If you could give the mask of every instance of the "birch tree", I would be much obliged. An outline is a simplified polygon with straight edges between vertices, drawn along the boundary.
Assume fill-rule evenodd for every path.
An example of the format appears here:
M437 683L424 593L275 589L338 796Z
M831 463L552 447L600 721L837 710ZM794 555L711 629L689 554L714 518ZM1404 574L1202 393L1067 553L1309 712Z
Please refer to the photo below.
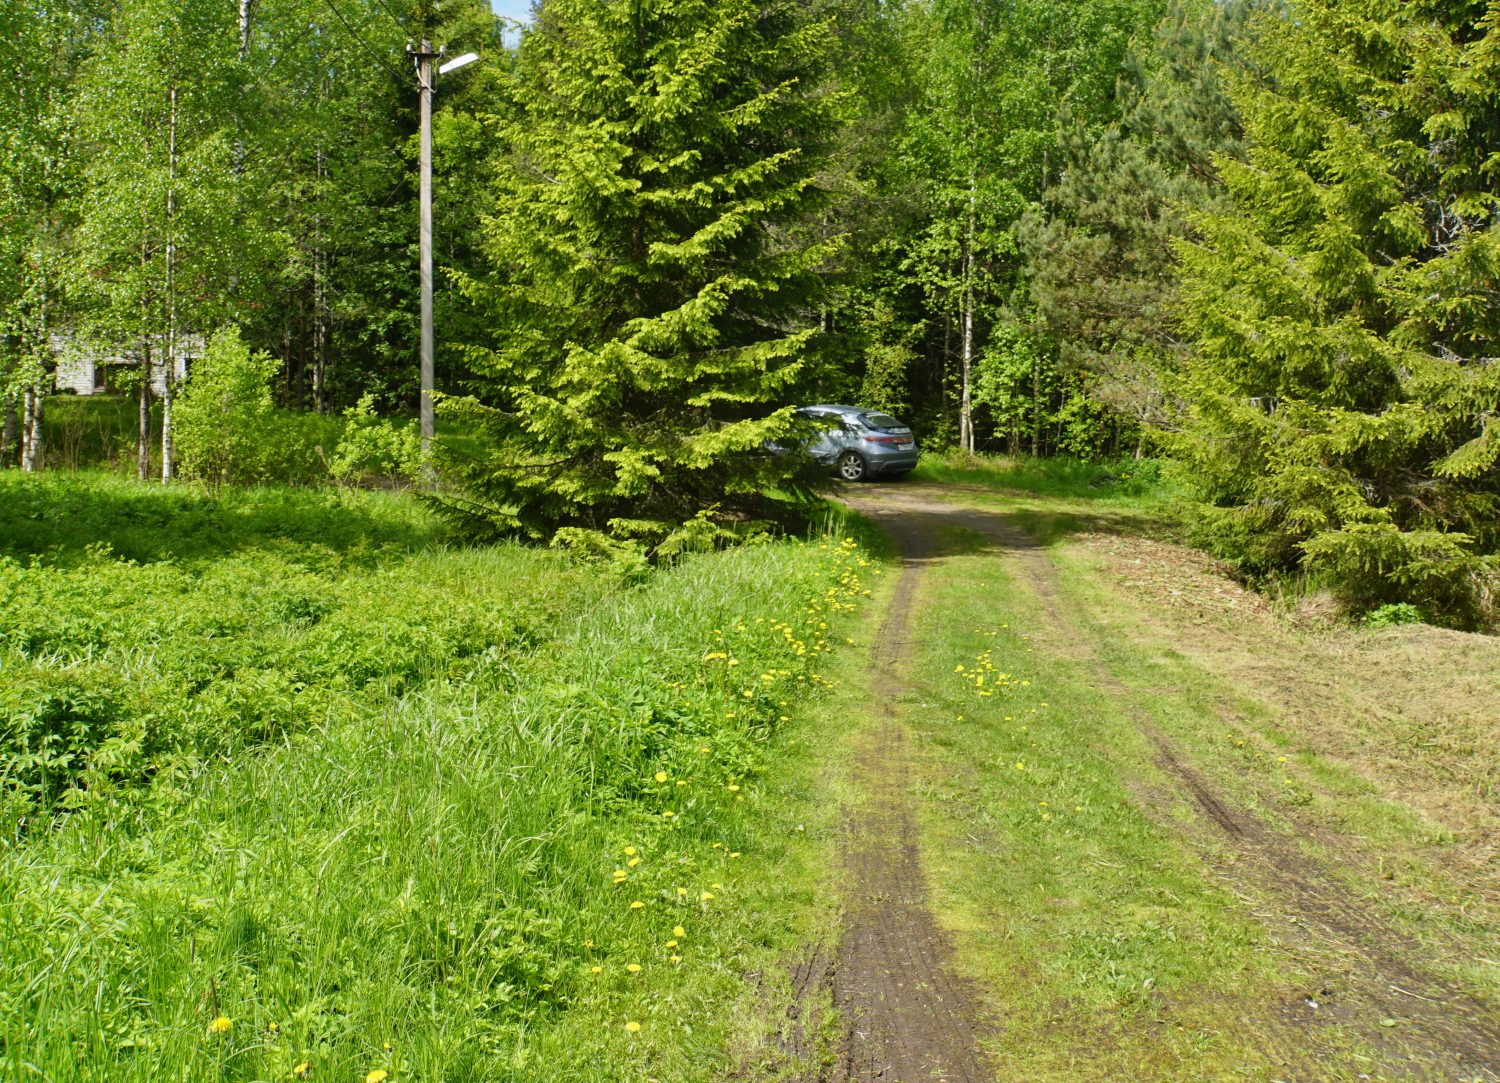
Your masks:
M84 305L80 323L93 338L108 345L132 344L136 354L139 415L138 474L144 480L149 471L150 404L154 371L160 368L163 415L160 476L167 482L173 477L171 412L180 342L185 331L204 331L232 308L227 287L236 259L233 169L235 101L240 89L237 10L223 0L122 0L109 29L108 48L87 67L74 116L77 135L88 151L72 265L74 287Z
M62 296L60 267L67 235L66 203L72 178L66 133L66 105L80 56L88 46L89 19L86 8L19 0L0 11L0 53L11 76L0 84L0 270L0 462L9 463L19 447L21 467L30 472L45 466L44 411L55 368L51 339Z

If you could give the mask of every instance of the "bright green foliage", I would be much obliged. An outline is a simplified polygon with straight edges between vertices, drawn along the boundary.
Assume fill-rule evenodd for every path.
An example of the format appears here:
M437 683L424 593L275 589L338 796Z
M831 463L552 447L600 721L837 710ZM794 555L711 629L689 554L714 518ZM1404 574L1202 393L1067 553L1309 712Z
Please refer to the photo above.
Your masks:
M416 481L421 467L421 447L419 434L413 425L382 418L375 413L372 396L367 394L354 406L344 411L344 427L335 451L329 459L329 471L335 480L344 484L356 483L369 475L408 482Z
M270 383L280 365L264 353L252 353L235 328L219 331L210 341L202 358L194 364L177 406L176 426L178 449L184 476L201 478L215 488L229 481L255 481L265 474L265 466L283 453L275 444L271 421L273 413Z
M1176 447L1195 469L1206 498L1203 528L1225 553L1260 571L1305 564L1358 606L1407 599L1447 622L1463 623L1493 612L1500 566L1500 443L1491 420L1500 401L1500 325L1496 155L1500 150L1500 110L1492 90L1500 76L1500 15L1478 3L1389 3L1382 0L1307 0L1290 19L1266 19L1257 59L1273 80L1245 81L1236 96L1247 127L1248 161L1218 160L1233 206L1197 219L1204 240L1183 249L1184 328L1198 345L1183 388L1192 410Z
M86 68L72 106L72 132L87 153L77 206L78 223L71 247L71 279L79 321L114 351L145 350L160 358L170 339L189 329L202 330L225 315L229 300L225 289L236 261L259 240L258 232L234 230L233 115L240 87L233 5L207 0L121 0L110 22L105 45Z
M140 1081L286 1080L305 1061L316 1079L358 1079L380 1068L396 1079L610 1080L645 1049L660 1079L721 1080L733 1069L727 1040L748 954L785 931L787 898L757 911L747 866L784 844L764 832L761 767L792 699L811 700L837 629L862 596L863 557L852 544L781 542L686 558L629 589L558 552L512 546L460 551L383 548L399 498L258 491L215 505L199 493L96 483L19 487L1 505L75 501L94 510L114 502L122 528L154 511L167 540L211 517L216 528L173 562L139 565L63 548L69 565L0 563L4 666L23 678L2 704L35 745L59 731L75 759L47 766L48 787L72 783L55 818L39 817L40 768L1 781L9 811L0 875L0 1074ZM32 551L62 525L21 516L19 537ZM311 545L301 529L322 526L330 547Z
M622 517L665 530L713 503L748 504L795 467L789 460L758 454L764 442L787 433L796 391L816 370L814 273L832 244L801 240L797 228L816 199L816 177L840 104L826 83L832 27L797 4L768 8L751 0L666 0L653 4L557 0L544 5L521 47L511 110L499 131L508 147L498 205L483 234L494 278L464 283L469 294L489 311L502 337L496 348L472 350L475 396L447 402L448 414L484 431L493 449L481 460L452 463L466 494L451 507L478 529L548 534L562 524L601 528Z
M1022 221L1067 164L1057 145L1059 131L1076 124L1091 132L1117 117L1116 79L1130 40L1157 20L1164 5L1158 0L1080 0L998 3L988 0L943 0L929 5L909 5L895 21L899 47L880 46L895 89L861 95L868 107L889 110L880 142L859 149L873 159L867 191L859 207L862 263L847 276L837 326L859 345L856 364L869 371L889 364L895 346L909 359L904 381L913 420L928 443L966 435L960 423L965 385L974 396L993 338L1002 352L1015 332L1029 332L1032 315L1019 232ZM1045 372L1035 381L1029 371L1004 391L1008 398L1033 397L1028 407L994 414L977 398L968 442L983 445L994 439L1046 453L1075 442L1068 429L1077 411L1065 406L1075 389L1062 380L1046 334L1035 333L1029 348ZM993 393L998 369L990 363L987 381Z

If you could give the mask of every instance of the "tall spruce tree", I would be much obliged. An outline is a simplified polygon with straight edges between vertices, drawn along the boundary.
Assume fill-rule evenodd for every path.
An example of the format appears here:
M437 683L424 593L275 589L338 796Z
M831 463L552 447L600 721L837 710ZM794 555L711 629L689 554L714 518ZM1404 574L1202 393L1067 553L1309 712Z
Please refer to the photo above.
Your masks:
M816 270L833 246L801 228L818 197L816 175L841 110L828 81L833 25L804 3L769 5L749 0L548 0L522 42L510 113L500 131L510 149L496 211L483 228L493 279L463 281L468 294L491 313L502 343L472 351L476 393L445 405L484 435L485 455L453 463L466 494L454 506L476 527L545 535L563 526L658 534L713 505L752 505L766 486L794 470L792 461L760 453L765 442L788 433L796 390L816 366Z
M1203 243L1182 246L1184 324L1197 346L1184 388L1192 408L1177 448L1196 471L1205 495L1203 524L1222 549L1259 571L1304 565L1359 608L1403 599L1424 606L1431 618L1462 624L1493 615L1500 577L1500 425L1500 222L1495 167L1500 144L1500 12L1493 3L1371 0L1301 0L1286 18L1267 18L1259 53L1276 80L1247 80L1236 94L1248 132L1248 161L1219 160L1233 204L1199 220Z

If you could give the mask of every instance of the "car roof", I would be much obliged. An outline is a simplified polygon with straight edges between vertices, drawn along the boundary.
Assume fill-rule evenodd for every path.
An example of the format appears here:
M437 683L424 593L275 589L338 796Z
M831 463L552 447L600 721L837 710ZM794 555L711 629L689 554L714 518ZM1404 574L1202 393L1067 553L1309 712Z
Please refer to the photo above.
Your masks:
M800 409L822 411L831 413L858 414L876 412L866 408L836 404L818 404L804 407Z

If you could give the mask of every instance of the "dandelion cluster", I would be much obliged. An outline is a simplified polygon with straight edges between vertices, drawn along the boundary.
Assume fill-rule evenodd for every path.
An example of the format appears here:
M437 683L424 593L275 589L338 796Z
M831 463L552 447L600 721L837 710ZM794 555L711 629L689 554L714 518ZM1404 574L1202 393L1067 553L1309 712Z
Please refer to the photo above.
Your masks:
M582 963L596 995L613 1002L614 1017L632 1039L650 1019L653 978L664 967L692 967L695 945L711 938L689 936L689 929L735 898L731 870L739 870L742 851L717 840L697 852L678 841L696 837L730 808L754 795L753 750L778 725L789 721L793 698L830 683L811 667L845 637L838 636L839 619L871 594L863 581L870 564L851 540L810 545L797 585L803 601L788 614L722 618L694 653L690 677L670 683L671 708L687 738L680 746L669 742L642 770L638 790L643 805L635 839L608 855L599 874L620 892L612 898L614 943L595 958L591 948Z
M956 665L954 671L963 680L972 685L977 696L984 698L992 697L996 691L1003 691L1013 687L1022 687L1029 685L1029 681L1015 682L1008 673L999 672L993 661L993 650L986 650L975 657L973 665L967 666L960 664Z

